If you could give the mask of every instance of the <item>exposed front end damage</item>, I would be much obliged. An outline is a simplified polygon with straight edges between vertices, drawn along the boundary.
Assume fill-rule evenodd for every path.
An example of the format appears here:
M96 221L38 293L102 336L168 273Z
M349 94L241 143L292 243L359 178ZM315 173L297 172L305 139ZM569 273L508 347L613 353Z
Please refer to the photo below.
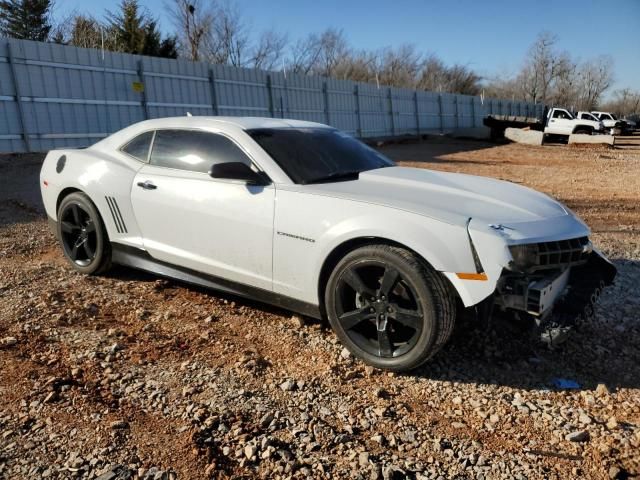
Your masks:
M509 248L513 259L504 270L497 284L495 293L489 300L493 312L509 313L521 319L533 320L543 341L551 345L560 343L565 340L572 327L593 316L595 304L604 287L612 284L616 274L616 267L593 247L587 236L563 240L516 245Z

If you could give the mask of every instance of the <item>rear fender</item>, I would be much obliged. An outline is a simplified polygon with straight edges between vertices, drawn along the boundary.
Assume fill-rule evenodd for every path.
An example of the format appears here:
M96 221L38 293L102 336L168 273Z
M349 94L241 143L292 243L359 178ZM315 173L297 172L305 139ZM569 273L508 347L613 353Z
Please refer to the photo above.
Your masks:
M142 246L141 236L130 201L130 189L137 170L142 164L136 161L117 161L101 152L89 149L83 150L55 150L48 153L43 164L40 175L40 183L43 201L47 215L51 219L57 222L57 208L65 191L77 190L86 194L96 206L104 222L110 239L133 246Z

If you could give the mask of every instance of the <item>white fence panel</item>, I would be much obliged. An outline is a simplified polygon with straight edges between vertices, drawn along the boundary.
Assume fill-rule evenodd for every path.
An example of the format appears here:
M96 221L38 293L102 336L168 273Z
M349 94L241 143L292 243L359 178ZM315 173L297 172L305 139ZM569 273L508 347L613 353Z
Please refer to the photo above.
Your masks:
M65 146L86 146L128 125L149 118L185 115L187 111L194 115L256 116L300 119L328 124L360 137L382 137L450 132L460 128L479 127L487 114L540 117L545 107L528 103L451 94L419 91L342 80L272 72L195 62L147 57L31 41L0 39L0 151L42 151Z

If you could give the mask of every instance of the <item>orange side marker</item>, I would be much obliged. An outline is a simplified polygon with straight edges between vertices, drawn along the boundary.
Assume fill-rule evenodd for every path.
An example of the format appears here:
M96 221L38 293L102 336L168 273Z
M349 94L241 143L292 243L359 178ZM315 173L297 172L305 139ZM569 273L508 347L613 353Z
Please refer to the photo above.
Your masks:
M487 281L488 279L487 275L483 272L484 273L456 273L456 275L459 279L466 280L472 280Z

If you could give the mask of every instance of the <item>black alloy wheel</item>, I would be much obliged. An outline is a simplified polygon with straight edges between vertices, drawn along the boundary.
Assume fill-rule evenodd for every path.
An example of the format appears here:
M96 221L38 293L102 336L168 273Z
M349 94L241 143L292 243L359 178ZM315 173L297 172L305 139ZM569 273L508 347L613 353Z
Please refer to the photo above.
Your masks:
M396 357L405 353L415 345L422 330L422 311L416 300L417 296L415 288L408 279L404 278L397 269L380 261L370 260L352 264L343 271L335 287L336 309L338 320L350 339L369 354L387 358Z
M95 259L97 245L96 228L93 220L88 212L78 203L69 203L62 212L60 217L61 227L61 239L66 255L76 264L81 267L86 267Z
M329 278L325 295L325 306L330 323L343 344L355 355L374 366L394 370L407 370L417 367L432 356L449 339L455 319L455 302L449 286L441 275L434 271L413 253L401 248L387 245L369 245L348 253L338 264Z
M109 240L102 220L95 206L85 194L76 191L64 198L60 204L57 217L58 237L62 245L65 256L70 263L77 271L88 274L93 274L103 272L111 265L111 253Z

